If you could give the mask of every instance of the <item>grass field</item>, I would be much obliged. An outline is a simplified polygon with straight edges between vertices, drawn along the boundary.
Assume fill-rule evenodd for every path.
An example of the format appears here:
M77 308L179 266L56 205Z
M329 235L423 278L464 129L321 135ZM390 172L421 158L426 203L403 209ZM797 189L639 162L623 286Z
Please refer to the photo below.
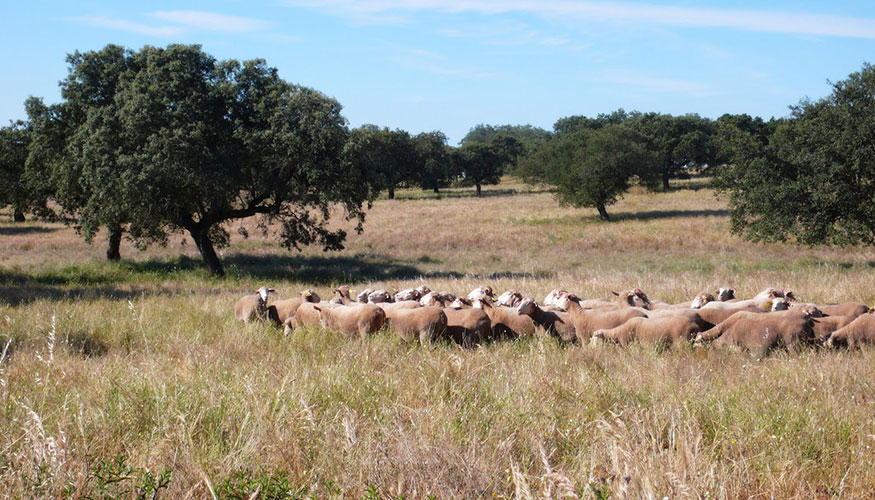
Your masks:
M351 236L343 253L287 252L257 232L255 219L244 223L248 239L233 229L231 246L220 252L229 277L208 278L191 242L176 234L167 245L141 252L123 243L121 264L104 262L104 239L90 246L64 225L33 222L13 225L9 213L0 213L0 345L0 459L0 497L21 498L644 498L869 498L875 486L875 352L778 352L760 361L742 353L690 348L658 352L645 347L563 346L551 339L528 338L465 350L445 345L405 345L388 330L366 340L346 340L321 329L285 335L269 325L242 325L232 317L235 299L266 283L286 298L310 286L326 297L336 284L402 289L422 283L461 294L485 283L500 291L513 287L540 299L552 288L567 288L586 298L609 297L611 289L643 288L650 297L678 303L704 290L730 285L743 297L769 286L792 289L803 300L875 302L875 251L870 248L815 248L745 242L729 234L727 206L702 181L693 180L666 194L634 190L609 210L616 222L601 223L595 211L559 207L549 193L507 180L476 199L463 190L450 190L437 199L430 193L400 190L397 200L379 200L369 212L364 234Z

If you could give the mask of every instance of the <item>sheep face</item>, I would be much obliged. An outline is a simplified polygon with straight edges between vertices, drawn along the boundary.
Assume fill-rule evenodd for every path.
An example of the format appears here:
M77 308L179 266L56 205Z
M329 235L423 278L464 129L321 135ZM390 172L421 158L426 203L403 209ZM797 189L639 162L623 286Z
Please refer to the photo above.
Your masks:
M378 303L391 302L391 294L387 291L382 289L375 291L371 292L367 297L367 302L372 303Z
M373 294L373 290L368 288L359 293L356 300L361 303L365 303L368 302L368 297L372 292Z
M715 300L714 296L708 293L701 293L695 297L691 303L691 309L699 309L707 303Z
M275 293L275 289L267 287L260 287L255 293L259 295L259 299L260 303L265 304L267 303L270 293Z
M532 298L527 298L523 299L521 303L517 307L517 313L520 315L530 315L535 312L538 306Z
M786 298L775 298L772 303L770 310L771 312L787 310L789 309L789 304Z
M720 301L726 301L731 300L735 298L735 293L734 289L728 288L719 288L716 299Z
M491 287L485 286L487 287L478 287L471 291L468 295L469 300L473 301L479 298L483 298L494 299L494 295L493 291Z
M569 306L571 302L575 302L579 304L580 300L576 295L568 293L563 291L554 301L553 299L552 305L561 309L567 311Z
M564 290L554 289L546 296L543 302L546 306L558 306L557 301L564 295L568 294L568 292Z
M625 294L624 299L627 304L632 307L648 308L651 303L645 293L639 288L634 288L636 289L631 290Z
M311 302L316 303L321 302L321 298L313 289L308 289L301 292L302 299L306 302Z
M454 300L450 303L448 307L455 309L469 308L480 302L479 298L473 301L463 297L459 297Z

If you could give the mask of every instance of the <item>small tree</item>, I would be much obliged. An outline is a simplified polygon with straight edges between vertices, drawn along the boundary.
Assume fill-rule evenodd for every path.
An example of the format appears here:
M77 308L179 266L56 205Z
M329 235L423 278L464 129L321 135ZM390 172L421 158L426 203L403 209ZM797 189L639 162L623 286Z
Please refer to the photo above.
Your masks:
M660 160L658 167L664 192L669 189L669 179L685 168L705 165L713 160L712 142L713 128L711 122L694 114L676 116L654 113L646 113L627 122L649 140L651 149L659 155Z
M556 187L556 196L561 203L578 207L595 207L601 218L607 222L611 219L605 207L614 203L629 189L631 180L635 176L647 176L658 162L655 155L648 150L646 138L625 126L609 125L595 130L587 129L573 133L558 135L537 152L523 161L520 168L525 179L531 182L542 182Z
M417 155L416 167L413 175L419 186L423 189L430 189L435 193L439 193L439 189L448 185L456 174L453 168L450 151L447 145L447 137L439 131L421 133L412 138Z
M765 145L755 134L738 129L731 138L733 163L719 170L718 187L730 197L732 230L752 239L771 241L792 239L807 244L838 244L875 243L875 119L875 67L865 63L861 70L832 85L832 94L818 101L804 100L792 108L792 118L779 125Z
M495 137L488 143L470 142L465 144L454 152L454 162L458 171L464 175L465 181L475 185L476 189L476 196L481 196L481 188L483 184L498 184L506 168L514 165L523 151L523 147L521 143L512 137L500 135Z

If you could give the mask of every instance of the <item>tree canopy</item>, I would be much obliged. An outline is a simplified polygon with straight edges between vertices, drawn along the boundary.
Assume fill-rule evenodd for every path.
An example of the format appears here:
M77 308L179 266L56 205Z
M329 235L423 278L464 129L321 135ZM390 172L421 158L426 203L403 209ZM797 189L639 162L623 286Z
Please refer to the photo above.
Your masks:
M123 224L137 245L164 242L170 232L185 230L194 240L211 274L225 273L214 247L228 242L227 222L260 214L265 222L278 222L280 242L288 248L317 242L327 249L341 249L346 231L325 228L333 203L341 204L347 220L356 220L359 231L364 218L362 206L370 194L361 172L340 157L349 133L338 102L314 90L286 82L264 60L218 62L196 45L171 45L166 48L149 47L133 52L109 45L103 51L69 55L70 73L62 85L62 104L34 113L40 142L29 162L48 170L59 185L79 186L61 191L59 201L75 213L87 238L101 225Z
M463 145L454 152L454 162L458 171L464 175L465 182L474 184L476 188L476 196L481 196L483 184L497 184L506 168L513 166L524 151L522 144L512 137L503 135L496 135L488 143L470 142Z
M764 143L756 133L736 128L728 139L732 153L732 164L718 171L717 186L729 195L732 229L752 239L769 241L793 239L806 244L831 243L840 244L875 243L875 67L866 63L861 70L834 84L830 95L817 101L804 100L792 108L792 118L780 124Z
M25 174L25 167L31 135L29 126L25 122L18 121L0 129L0 206L12 205L13 211L13 217L16 222L23 222L25 218L24 214L34 205L44 205L44 199L39 196L27 181Z

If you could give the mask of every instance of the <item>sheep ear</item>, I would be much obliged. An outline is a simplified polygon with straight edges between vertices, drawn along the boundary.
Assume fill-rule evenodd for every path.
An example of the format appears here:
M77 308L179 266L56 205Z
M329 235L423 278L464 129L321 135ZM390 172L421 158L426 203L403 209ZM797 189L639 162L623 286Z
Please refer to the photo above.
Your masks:
M868 313L872 314L870 313L875 313L875 307L871 307L868 312Z
M615 295L615 296L619 296L620 295L617 291L611 290L611 293Z
M277 291L273 288L269 288L268 291L270 293L274 293Z
M317 311L322 312L323 310L322 308L318 306L314 306L314 309Z

